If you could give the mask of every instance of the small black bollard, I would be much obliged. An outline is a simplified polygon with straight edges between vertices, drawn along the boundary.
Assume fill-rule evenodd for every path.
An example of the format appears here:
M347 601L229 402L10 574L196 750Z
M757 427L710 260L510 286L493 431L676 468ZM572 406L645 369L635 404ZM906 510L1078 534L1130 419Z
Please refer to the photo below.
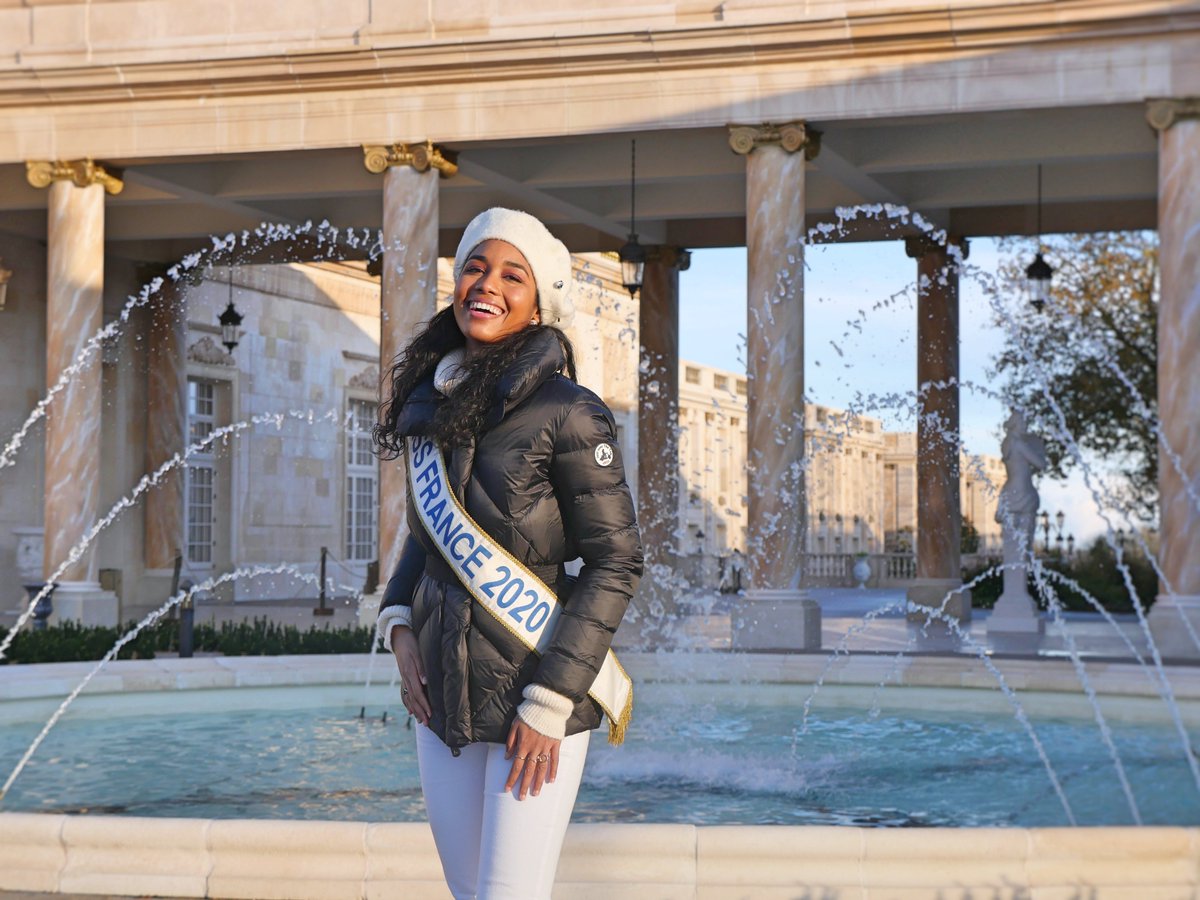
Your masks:
M319 595L319 606L313 609L313 614L317 616L333 616L334 610L326 606L326 564L328 552L327 547L322 547L320 552L319 575L320 582Z
M189 594L187 598L179 604L179 658L192 658L194 653L194 594ZM190 579L184 578L178 582L178 589L189 592L193 589L194 585Z
M180 607L179 640L179 658L192 658L194 651L194 608L190 601Z

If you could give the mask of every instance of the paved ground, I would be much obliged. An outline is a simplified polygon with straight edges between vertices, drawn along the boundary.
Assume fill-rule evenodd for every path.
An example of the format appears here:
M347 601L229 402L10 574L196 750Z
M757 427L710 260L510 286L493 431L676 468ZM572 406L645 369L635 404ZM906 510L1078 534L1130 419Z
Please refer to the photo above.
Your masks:
M1116 628L1097 613L1065 613L1061 627L1047 618L1044 637L1039 640L1017 641L988 638L989 610L975 610L965 629L968 641L949 634L945 628L932 627L926 631L907 621L903 608L905 594L901 588L812 588L807 592L822 608L822 647L830 651L841 644L850 652L977 653L979 647L997 652L1046 657L1068 656L1064 626L1082 656L1133 660L1131 646L1144 656L1149 646L1135 615L1113 615ZM724 648L730 646L730 611L737 598L727 595L699 595L688 599L684 633L696 645Z
M999 641L988 635L989 610L975 610L965 630L970 641L965 641L938 627L924 630L908 622L902 608L906 597L902 588L813 588L807 593L822 606L822 647L831 650L841 644L850 652L977 653L979 646L994 651L1046 657L1067 656L1067 640L1061 627L1047 618L1044 637L1039 641ZM1112 616L1116 627L1094 613L1065 613L1062 622L1082 656L1132 660L1131 646L1144 656L1148 642L1134 614ZM235 605L202 605L196 609L196 621L232 622L264 617L301 628L326 623L337 628L357 623L357 613L349 601L331 601L332 616L314 616L314 600L294 600L280 603L246 602ZM730 646L730 612L737 599L735 595L699 594L686 598L681 630L684 645L722 649Z

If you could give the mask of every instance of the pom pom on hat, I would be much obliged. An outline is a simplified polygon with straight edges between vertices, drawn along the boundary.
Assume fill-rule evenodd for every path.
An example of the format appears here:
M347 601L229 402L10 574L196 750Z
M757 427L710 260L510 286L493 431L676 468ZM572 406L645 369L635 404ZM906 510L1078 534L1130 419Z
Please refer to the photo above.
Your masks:
M574 307L569 295L572 281L571 256L564 244L552 235L540 220L525 212L498 207L494 207L478 214L465 229L457 250L454 263L454 279L458 278L471 252L484 241L495 239L505 241L518 249L530 264L538 295L541 324L567 327L574 317Z

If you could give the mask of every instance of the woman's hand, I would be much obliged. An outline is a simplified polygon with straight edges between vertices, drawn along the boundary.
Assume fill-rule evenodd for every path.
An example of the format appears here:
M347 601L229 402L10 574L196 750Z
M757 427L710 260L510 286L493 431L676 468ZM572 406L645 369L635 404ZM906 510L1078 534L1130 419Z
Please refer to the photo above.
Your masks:
M396 660L402 683L401 692L402 702L406 710L422 724L427 726L431 713L431 709L424 686L427 681L421 662L417 641L411 628L399 625L391 628L391 649Z
M505 791L511 791L520 780L519 800L523 800L531 792L535 797L539 794L544 783L551 783L555 781L558 769L560 741L537 732L518 717L514 721L506 742L506 759L513 759L512 767L505 785Z

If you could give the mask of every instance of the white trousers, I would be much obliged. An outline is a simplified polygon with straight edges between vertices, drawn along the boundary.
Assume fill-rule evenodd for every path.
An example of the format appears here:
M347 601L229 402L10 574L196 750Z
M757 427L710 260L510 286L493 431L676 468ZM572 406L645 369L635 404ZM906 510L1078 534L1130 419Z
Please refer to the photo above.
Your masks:
M503 790L513 762L505 759L505 745L481 742L465 746L457 758L429 728L418 724L415 729L420 778L431 827L448 887L456 900L549 900L562 844L580 783L590 737L588 730L565 738L560 747L556 782L544 785L539 795L518 800L520 782L510 791Z

